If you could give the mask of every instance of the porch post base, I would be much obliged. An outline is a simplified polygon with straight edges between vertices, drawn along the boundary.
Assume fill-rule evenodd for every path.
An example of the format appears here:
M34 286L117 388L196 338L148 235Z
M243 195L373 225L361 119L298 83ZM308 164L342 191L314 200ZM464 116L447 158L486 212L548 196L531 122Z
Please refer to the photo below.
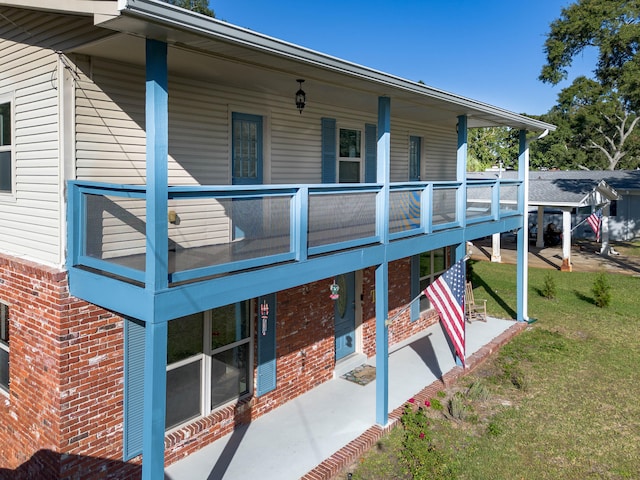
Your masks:
M564 258L566 259L563 259L562 264L560 270L562 271L571 272L572 270L572 266L569 259L568 258Z

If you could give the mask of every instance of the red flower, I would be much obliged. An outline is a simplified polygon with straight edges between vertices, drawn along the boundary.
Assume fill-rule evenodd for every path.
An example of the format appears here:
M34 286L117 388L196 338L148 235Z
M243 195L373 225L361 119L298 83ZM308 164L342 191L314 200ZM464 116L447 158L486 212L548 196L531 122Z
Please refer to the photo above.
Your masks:
M424 404L426 407L430 407L430 405L431 405L429 400L425 400Z
M415 398L410 398L408 401L408 402L413 404L414 402L415 404Z
M419 436L420 439L424 439L425 437L425 436L424 432L421 432Z

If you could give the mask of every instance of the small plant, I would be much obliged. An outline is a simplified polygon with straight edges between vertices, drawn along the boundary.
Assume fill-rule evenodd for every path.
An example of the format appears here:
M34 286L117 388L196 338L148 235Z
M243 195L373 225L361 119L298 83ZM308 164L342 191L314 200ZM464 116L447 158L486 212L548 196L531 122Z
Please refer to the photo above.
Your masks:
M557 289L555 281L553 277L550 272L545 273L543 281L544 281L543 286L541 290L542 295L546 298L550 300L555 299L557 294Z
M468 399L479 401L485 401L489 398L490 394L484 382L480 380L478 380L472 383L467 392Z
M596 306L603 308L609 306L611 301L611 287L604 273L602 271L596 275L592 288L592 292L594 296Z
M472 413L471 408L468 404L464 396L461 392L456 392L449 402L449 412L453 418L462 421L466 421L471 413Z
M446 392L441 390L439 391L438 391L436 395L440 398L445 398L446 396Z
M490 436L497 436L501 434L502 434L503 430L499 423L493 421L488 424L487 431Z
M443 410L443 406L440 400L436 398L435 398L431 400L431 408L434 410L441 411Z

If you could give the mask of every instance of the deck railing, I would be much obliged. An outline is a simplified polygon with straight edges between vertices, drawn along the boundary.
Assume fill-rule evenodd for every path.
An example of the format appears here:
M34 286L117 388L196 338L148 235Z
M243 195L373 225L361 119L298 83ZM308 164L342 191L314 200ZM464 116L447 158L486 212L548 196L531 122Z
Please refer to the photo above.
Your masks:
M389 186L389 218L386 232L381 209L384 189L380 184L219 186L190 186L170 187L168 197L168 276L171 284L284 262L302 261L309 257L380 243L387 233L390 242L417 235L426 235L440 230L463 227L468 224L494 220L518 214L517 193L521 183L513 180L471 181L465 182L418 182L394 183ZM144 284L147 249L146 232L146 187L75 181L69 183L69 260L71 264Z

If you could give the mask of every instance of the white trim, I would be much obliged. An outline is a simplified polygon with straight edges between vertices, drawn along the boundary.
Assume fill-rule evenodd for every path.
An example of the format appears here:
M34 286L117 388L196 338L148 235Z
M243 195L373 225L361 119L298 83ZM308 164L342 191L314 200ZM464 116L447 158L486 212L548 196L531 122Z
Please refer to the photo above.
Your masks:
M365 148L366 144L365 143L366 125L364 123L357 127L355 123L344 122L344 124L338 121L336 123L336 182L339 183L340 173L340 161L351 162L359 162L359 183L364 183L365 165L365 154L366 156ZM340 130L354 130L360 132L360 157L340 157Z
M247 337L215 349L211 349L212 327L212 310L203 311L203 326L202 353L197 354L167 365L165 370L168 372L175 369L201 360L201 381L200 404L200 414L185 421L175 426L165 430L165 434L177 431L199 419L204 418L221 409L242 399L250 397L254 392L254 353L255 343L254 339L255 325L255 302L252 298L238 303L248 302L247 319L249 323L249 332ZM248 392L212 408L211 399L211 376L212 356L230 349L242 346L248 344L248 369L249 377L247 381Z
M15 202L17 198L16 193L16 147L16 134L15 125L16 111L15 92L13 91L9 93L0 94L0 104L4 104L8 103L10 106L10 129L11 143L7 146L0 145L0 152L10 152L11 170L11 192L0 192L0 202L4 203L7 202Z

